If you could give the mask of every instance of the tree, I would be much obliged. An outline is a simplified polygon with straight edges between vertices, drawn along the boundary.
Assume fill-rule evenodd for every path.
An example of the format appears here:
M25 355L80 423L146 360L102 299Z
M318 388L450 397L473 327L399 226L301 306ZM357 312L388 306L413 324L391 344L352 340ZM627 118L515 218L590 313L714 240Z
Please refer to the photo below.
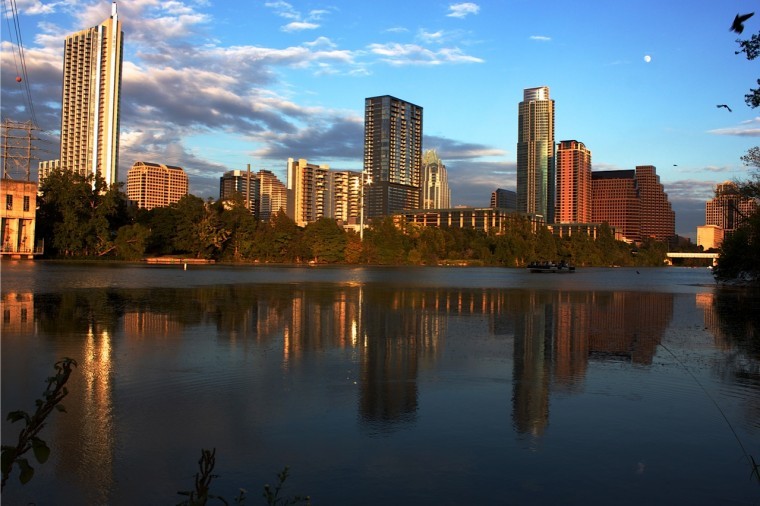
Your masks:
M741 49L739 51L735 51L735 54L739 54L744 53L747 59L751 61L757 58L760 53L760 33L758 34L754 34L750 39L744 40L737 40ZM760 88L755 89L750 89L750 93L745 95L745 101L749 107L754 108L760 106ZM760 86L760 78L756 81Z
M322 218L314 222L309 224L305 227L303 235L304 241L311 252L311 257L315 263L333 263L345 261L345 253L347 242L346 234L341 227L338 226L334 219L328 218Z

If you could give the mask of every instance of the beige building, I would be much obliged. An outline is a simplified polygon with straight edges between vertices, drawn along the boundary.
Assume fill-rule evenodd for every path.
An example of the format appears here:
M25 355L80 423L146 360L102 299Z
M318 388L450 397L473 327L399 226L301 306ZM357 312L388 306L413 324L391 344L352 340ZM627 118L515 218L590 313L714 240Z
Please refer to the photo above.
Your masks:
M268 222L280 211L287 211L288 199L288 190L285 184L280 181L275 174L268 170L262 169L257 174L259 182L259 217L263 222Z
M421 205L423 209L441 209L450 207L451 193L448 181L446 167L438 156L435 150L427 150L423 156L422 165L421 188Z
M344 225L358 225L360 218L361 194L361 172L344 170L346 171L329 171L328 188L327 216L335 219Z
M719 248L722 242L724 236L724 232L722 228L716 225L697 226L697 245L702 246L704 250Z
M129 200L135 203L139 208L150 209L157 207L164 207L177 202L188 193L188 176L181 167L171 166L155 163L138 161L128 170L127 183L127 195Z
M2 211L0 213L0 237L2 241L0 248L2 255L7 255L19 258L24 257L32 258L36 254L42 254L42 248L35 246L34 240L35 236L36 214L37 183L26 181L18 181L3 177L0 181L0 193L3 197Z
M310 164L304 159L295 160L289 157L287 168L288 206L287 213L299 226L306 226L307 224L328 216L327 207L328 193L329 165L320 165Z
M59 159L40 165L39 180L43 180L51 168L58 167L64 170L72 170L85 176L99 174L109 186L118 182L119 118L123 35L117 14L116 3L112 2L112 15L99 25L79 31L66 37L64 45L62 97L61 112L61 142Z

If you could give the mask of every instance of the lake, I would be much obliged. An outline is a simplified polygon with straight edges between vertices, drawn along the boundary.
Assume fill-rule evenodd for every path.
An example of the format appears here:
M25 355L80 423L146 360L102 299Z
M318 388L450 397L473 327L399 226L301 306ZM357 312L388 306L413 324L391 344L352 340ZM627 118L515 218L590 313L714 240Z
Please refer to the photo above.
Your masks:
M248 491L247 504L262 504L263 484L276 484L276 473L289 465L284 495L310 495L313 505L614 504L759 504L760 481L752 475L751 457L760 464L760 292L716 286L708 268L588 268L569 274L532 274L523 269L407 267L167 266L2 260L2 411L32 410L56 361L67 356L79 362L68 384L67 413L53 413L41 435L53 450L49 462L36 467L34 479L22 487L16 470L2 493L3 504L71 505L174 505L186 498L177 492L192 489L201 449L217 449L212 492L232 503L241 487ZM2 421L2 444L13 444L21 425Z

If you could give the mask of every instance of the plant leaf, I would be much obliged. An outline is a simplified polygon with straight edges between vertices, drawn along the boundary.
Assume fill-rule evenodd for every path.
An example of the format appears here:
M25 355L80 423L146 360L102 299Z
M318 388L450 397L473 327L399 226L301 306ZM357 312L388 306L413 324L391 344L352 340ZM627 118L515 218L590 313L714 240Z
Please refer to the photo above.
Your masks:
M32 438L32 448L36 459L40 464L44 464L48 459L50 455L50 450L44 441L38 438Z
M65 406L61 404L56 404L55 407L59 412L67 412Z
M21 410L16 410L18 411L13 411L7 414L7 420L14 422L24 419L28 420L29 418L28 414L25 412Z
M21 470L20 479L21 483L24 484L28 483L32 478L34 474L34 468L28 464L27 459L18 459L17 462Z

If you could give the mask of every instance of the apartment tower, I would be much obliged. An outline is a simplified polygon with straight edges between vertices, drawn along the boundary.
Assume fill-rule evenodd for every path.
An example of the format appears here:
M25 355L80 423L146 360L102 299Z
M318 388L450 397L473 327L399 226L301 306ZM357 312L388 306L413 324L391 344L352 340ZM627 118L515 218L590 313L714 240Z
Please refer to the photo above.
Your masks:
M274 173L265 169L261 169L257 174L259 185L259 217L262 221L267 222L271 221L279 211L286 212L288 203L288 191L286 185L282 183Z
M427 150L423 157L421 183L421 208L426 209L441 209L450 207L450 188L448 184L446 167L440 159L434 150Z
M556 154L556 188L555 223L590 223L592 218L591 205L591 151L581 142L574 140L565 140L558 144Z
M60 169L74 171L83 175L100 175L108 185L118 182L119 118L123 36L114 1L110 18L104 21L100 25L77 32L66 37L64 48L61 123Z
M259 212L260 182L258 176L250 171L250 164L246 171L240 170L231 170L224 173L220 178L220 201L232 201L236 194L242 201L246 207L254 216L259 217Z
M407 209L419 209L420 203L422 152L423 108L416 105L385 95L365 99L364 171L368 179L365 189L365 215L368 219L383 217Z
M652 238L658 241L668 241L675 238L675 215L666 193L654 166L653 165L636 166L635 172L641 199L641 230L642 238Z
M135 203L138 208L151 209L158 207L165 207L177 202L188 193L188 176L181 167L148 162L137 161L129 170L127 176L127 196L130 201Z
M303 226L327 216L327 210L329 169L329 165L320 165L310 164L304 159L295 160L289 157L287 165L288 204L287 213L299 226Z
M726 181L716 186L715 197L706 203L705 214L705 224L718 226L725 232L731 233L736 230L757 207L757 203L753 199L745 198L740 195L736 184L730 181Z
M555 187L555 148L554 133L555 105L549 94L549 87L525 88L523 101L519 103L518 110L517 175L517 211L543 216L546 223L554 223Z

